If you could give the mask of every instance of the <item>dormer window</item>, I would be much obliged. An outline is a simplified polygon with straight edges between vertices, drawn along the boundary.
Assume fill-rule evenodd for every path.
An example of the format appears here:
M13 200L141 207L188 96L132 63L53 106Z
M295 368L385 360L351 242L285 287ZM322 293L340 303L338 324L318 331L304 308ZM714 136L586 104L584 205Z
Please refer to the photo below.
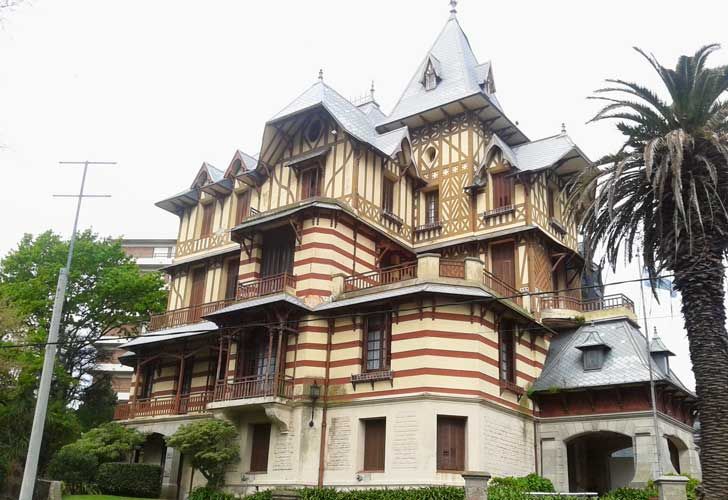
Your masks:
M584 371L590 371L599 370L603 367L607 352L611 349L604 341L600 335L596 330L592 329L584 332L584 336L582 342L575 347L582 351L582 361Z
M429 65L425 73L425 90L432 90L436 87L437 83L437 77L431 65Z
M316 165L304 169L301 173L301 199L303 200L314 197L320 196L321 191L320 187L321 183L321 170L320 166Z
M669 361L669 357L675 355L665 345L657 334L656 328L654 334L654 335L650 343L649 348L652 359L657 368L668 376L670 372Z
M309 143L313 143L317 142L321 135L322 129L323 129L323 125L320 119L314 119L308 126L306 130L306 138Z

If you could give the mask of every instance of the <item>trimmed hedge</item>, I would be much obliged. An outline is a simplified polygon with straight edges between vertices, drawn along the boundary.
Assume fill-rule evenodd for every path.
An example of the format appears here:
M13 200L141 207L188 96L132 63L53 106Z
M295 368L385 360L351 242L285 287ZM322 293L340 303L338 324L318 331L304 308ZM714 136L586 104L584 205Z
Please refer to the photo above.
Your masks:
M159 465L136 463L105 463L99 467L97 475L97 483L102 492L106 494L125 496L151 498L158 498L161 490L161 469Z
M228 493L226 493L208 486L201 486L193 489L188 498L188 500L235 500L239 498L238 496ZM268 492L268 499L270 499L270 492Z

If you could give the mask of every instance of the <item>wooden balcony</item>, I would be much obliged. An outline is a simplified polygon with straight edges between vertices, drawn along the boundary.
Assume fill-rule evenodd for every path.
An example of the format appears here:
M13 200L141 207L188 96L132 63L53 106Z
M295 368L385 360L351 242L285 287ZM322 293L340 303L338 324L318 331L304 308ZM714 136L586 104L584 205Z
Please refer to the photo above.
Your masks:
M196 323L203 321L202 317L230 305L236 301L232 299L222 300L189 307L171 310L164 313L152 316L147 327L148 331L153 331Z
M538 297L537 314L546 325L557 327L573 327L585 320L592 320L618 316L628 316L635 320L636 316L633 301L623 294L608 295L598 299L585 300L575 297L557 294Z
M497 297L504 298L513 302L523 308L523 297L521 293L512 286L488 271L484 270L483 273L483 284L488 289Z
M296 285L296 277L288 272L265 277L254 280L238 283L236 298L239 301L287 291L295 291Z
M417 278L417 262L406 263L377 270L365 273L359 273L349 276L344 279L344 291L348 292L352 291L361 290Z
M118 404L115 409L113 420L125 420L140 417L149 417L173 415L179 415L191 413L198 413L206 411L206 404L211 401L213 393L208 391L181 395L179 399L174 396L167 396L159 398L138 399L136 400Z
M293 378L289 376L284 376L280 374L273 374L269 375L262 375L250 376L237 379L233 382L222 381L217 383L214 393L214 401L226 401L265 397L278 397L290 399L293 394Z
M224 231L201 238L187 240L179 242L176 246L176 258L184 257L193 254L220 247L225 245L231 243L230 233L229 229Z

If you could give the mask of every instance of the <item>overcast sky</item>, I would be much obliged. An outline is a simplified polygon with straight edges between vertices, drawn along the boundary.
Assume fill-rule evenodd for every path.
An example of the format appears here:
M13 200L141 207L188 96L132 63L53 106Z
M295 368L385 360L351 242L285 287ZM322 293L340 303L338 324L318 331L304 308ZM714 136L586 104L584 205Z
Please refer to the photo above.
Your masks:
M226 169L237 147L253 155L259 149L264 122L314 82L320 67L327 83L347 97L363 95L374 79L378 103L388 113L448 17L448 0L228 1L84 1L34 0L5 15L0 28L0 170L2 174L0 256L12 249L24 232L38 233L49 228L68 236L74 210L71 199L53 199L52 194L77 192L81 169L58 166L58 161L92 160L117 161L118 167L98 167L89 173L88 193L112 194L111 198L86 201L80 223L104 235L132 237L176 237L177 218L152 204L189 186L203 160ZM608 3L580 1L517 1L505 2L465 0L458 4L458 17L480 62L492 60L498 97L508 114L532 140L558 133L563 121L569 134L593 160L619 146L620 135L608 124L586 125L596 106L585 99L605 78L614 77L658 85L650 67L630 48L635 45L654 52L661 61L672 64L680 54L693 52L703 44L726 41L727 2L612 1ZM678 302L658 304L647 302L650 327L656 324L668 346L679 354L672 364L685 383L693 384ZM605 276L606 282L637 277L635 265ZM639 286L608 287L608 294L623 291L639 301ZM712 56L711 64L727 64L728 48Z

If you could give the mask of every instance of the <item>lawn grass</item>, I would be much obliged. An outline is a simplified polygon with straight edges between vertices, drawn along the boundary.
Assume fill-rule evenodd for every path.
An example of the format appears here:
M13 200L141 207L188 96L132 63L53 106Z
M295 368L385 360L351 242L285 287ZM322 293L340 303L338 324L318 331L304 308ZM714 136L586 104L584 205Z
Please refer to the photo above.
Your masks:
M65 495L62 500L151 500L131 497L127 497L107 495Z

